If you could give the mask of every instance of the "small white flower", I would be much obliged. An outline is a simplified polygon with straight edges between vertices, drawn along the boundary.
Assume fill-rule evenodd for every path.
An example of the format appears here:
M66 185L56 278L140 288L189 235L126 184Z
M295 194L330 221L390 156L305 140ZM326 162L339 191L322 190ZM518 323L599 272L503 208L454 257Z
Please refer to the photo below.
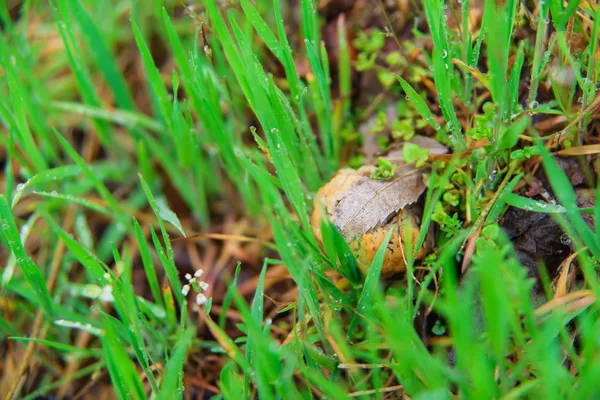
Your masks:
M187 285L187 284L183 286L182 290L182 294L183 296L187 296L190 290L190 285Z
M113 302L114 298L112 294L112 285L108 285L103 287L102 292L98 297L101 301L109 302Z
M196 304L199 306L201 306L205 304L208 299L207 298L203 293L199 293L196 297Z
M205 291L209 288L209 284L207 282L201 281L199 283L198 281L199 287L200 285L201 290Z
M186 272L185 277L189 282L190 280L191 282L192 278L191 274L187 273Z
M197 278L201 277L203 275L204 271L201 269L199 269L195 271L194 277Z

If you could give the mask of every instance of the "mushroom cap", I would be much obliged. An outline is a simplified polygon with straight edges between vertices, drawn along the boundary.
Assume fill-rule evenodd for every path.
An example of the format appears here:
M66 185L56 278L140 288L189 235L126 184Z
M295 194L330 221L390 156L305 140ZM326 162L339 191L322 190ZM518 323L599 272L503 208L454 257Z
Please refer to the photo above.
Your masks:
M389 229L393 229L384 258L381 276L387 276L406 270L406 261L403 242L416 243L419 233L422 210L419 203L406 206L359 237L345 237L358 262L363 273L368 270L375 256ZM318 239L322 241L321 228L321 220L325 217L335 223L335 214L336 208L340 202L360 179L371 175L376 168L373 166L363 166L357 170L349 169L342 169L325 185L317 193L314 200L314 211L311 217L312 230ZM431 241L429 236L415 258L422 259L429 252Z

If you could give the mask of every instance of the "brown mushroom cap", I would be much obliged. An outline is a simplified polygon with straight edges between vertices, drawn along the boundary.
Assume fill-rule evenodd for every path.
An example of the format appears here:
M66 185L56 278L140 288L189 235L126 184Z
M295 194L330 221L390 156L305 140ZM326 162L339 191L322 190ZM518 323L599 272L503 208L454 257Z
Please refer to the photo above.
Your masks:
M420 227L421 206L414 204L404 208L357 238L345 237L358 261L362 271L366 272L370 266L389 229L393 230L385 255L382 270L382 277L406 270L406 265L403 241L409 238L405 235L411 234L410 242L414 244L418 238ZM372 174L375 168L374 166L364 166L357 170L347 169L341 170L324 186L318 191L314 201L314 211L311 218L312 229L316 237L321 241L321 220L326 216L335 224L334 218L336 206L348 193L359 179ZM416 256L417 259L423 258L427 253L429 240L425 244Z

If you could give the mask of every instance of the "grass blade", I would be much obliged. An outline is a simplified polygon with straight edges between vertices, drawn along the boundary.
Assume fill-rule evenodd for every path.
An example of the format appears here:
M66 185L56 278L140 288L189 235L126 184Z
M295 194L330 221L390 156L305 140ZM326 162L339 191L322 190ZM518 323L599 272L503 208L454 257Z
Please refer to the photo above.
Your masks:
M16 259L17 264L21 270L28 284L34 291L40 304L46 315L50 317L54 315L54 307L45 280L43 276L38 268L26 252L20 237L18 229L9 206L4 195L0 194L0 215L2 232L8 243L9 248Z

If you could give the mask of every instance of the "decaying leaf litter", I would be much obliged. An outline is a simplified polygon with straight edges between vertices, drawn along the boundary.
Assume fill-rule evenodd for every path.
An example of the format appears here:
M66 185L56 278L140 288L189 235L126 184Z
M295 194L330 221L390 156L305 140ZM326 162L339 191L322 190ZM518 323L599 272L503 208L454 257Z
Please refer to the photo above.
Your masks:
M454 237L462 239L452 257L463 269L462 280L474 265L474 273L480 273L478 249L492 244L498 234L487 226L489 211L507 234L529 276L535 278L536 305L541 316L565 301L573 311L583 310L591 304L579 260L571 255L583 250L578 230L560 218L563 212L550 215L541 213L544 207L566 205L559 186L544 174L535 140L539 134L549 150L568 157L554 157L575 192L577 207L593 209L597 167L595 147L598 134L598 109L593 98L585 99L586 108L576 99L590 95L575 86L572 57L591 45L593 5L576 10L582 21L569 18L563 44L547 25L545 46L555 43L549 59L534 59L517 70L519 52L507 61L517 81L515 106L532 118L532 126L514 131L507 147L495 144L494 109L483 104L490 99L492 65L484 48L474 66L451 60L453 72L475 86L472 97L453 95L455 120L468 135L462 153L448 135L457 129L447 122L447 104L439 104L440 86L432 67L435 43L429 34L427 10L407 2L330 1L319 5L318 12L324 19L320 30L330 64L334 107L349 100L352 122L338 129L344 140L340 165L347 167L332 178L347 177L342 194L336 186L320 190L333 193L333 205L326 210L356 256L367 288L369 272L380 244L388 242L380 270L384 287L404 293L427 288L435 300L445 276L435 265L435 257L445 257ZM249 330L247 315L233 299L226 278L234 276L240 261L236 283L242 297L253 299L258 286L264 290L264 316L277 343L294 344L298 327L319 323L297 319L299 284L294 281L276 237L262 219L247 215L236 186L222 169L217 174L225 183L220 192L214 191L210 204L211 221L203 232L181 188L162 161L148 161L156 165L154 177L166 181L165 201L180 219L185 233L202 231L197 238L172 241L174 262L182 278L202 269L212 303L210 314L222 333L197 314L190 314L203 344L186 357L184 381L187 396L194 398L224 391L221 372L233 355L224 335L245 343ZM432 310L436 302L415 296L415 331L434 353L440 348L460 352L451 346L443 310ZM152 116L152 95L134 41L123 41L119 69L126 71L125 80L133 92L136 109ZM62 123L85 160L105 160L108 148L87 131L103 130L101 126L91 127L72 109ZM453 36L473 32L475 47L484 12L483 2L471 2L467 14L459 15L460 4L450 4L441 14ZM55 365L55 375L73 375L83 364L54 362L50 350L32 356L37 362L21 385L28 394L39 388L35 375L52 375L47 365ZM352 368L371 370L373 356L363 352L356 358L347 356L336 338L329 336L328 341L314 345L319 351L334 352L343 362L342 375L365 377ZM207 52L218 50L215 27L200 7L172 7L180 21L206 24L201 36ZM514 37L532 44L540 30L540 5L521 4ZM83 378L66 381L57 389L63 396L86 396L98 389L111 391L108 372L103 369L90 384ZM177 86L171 72L177 61L159 35L152 37L150 51L166 86ZM121 244L132 260L131 282L137 295L152 296L138 245L134 240ZM435 147L406 164L402 144L416 140L420 150L433 146L418 140L433 137L449 146L456 156L451 178L439 179L453 158L444 154L446 147ZM390 362L379 374L380 386L374 393L362 386L347 385L358 394L390 393L399 396L410 387L397 384L400 373L389 373ZM341 320L354 326L353 307L362 313L360 298L353 305L332 297L340 292L333 289L320 294L326 314L346 308ZM344 94L339 50L340 26L349 45L351 94ZM3 383L17 382L15 360L23 359L23 348L7 344ZM51 69L52 79L65 81L56 97L76 101L69 88L73 79L66 62ZM151 209L141 208L133 213L142 226L142 236L155 243L166 243L150 232L156 218ZM431 111L431 117L421 115L414 97L400 89L394 73L407 80ZM372 180L379 156L398 166L391 180ZM109 218L98 212L84 211L91 233L109 230ZM313 270L315 280L331 279L343 290L349 289L338 277L347 271L333 267ZM291 12L285 23L293 47L301 48L300 21ZM18 202L13 213L23 221L41 199L30 195ZM316 79L309 60L299 57L294 60L300 76L307 81ZM38 36L47 54L60 54L62 42L57 34L50 39ZM110 188L120 202L136 183L116 180ZM265 52L265 65L278 81L286 80L278 62ZM101 101L109 105L115 101L107 85L94 75ZM141 153L159 150L154 144L137 150L119 125L124 149ZM324 126L322 108L316 107L307 118L319 129ZM93 346L97 339L84 331L76 337L78 347ZM363 326L349 342L366 351L362 340L369 331ZM322 213L315 213L311 222L316 237L321 239ZM549 65L534 83L530 82L536 62ZM246 106L240 106L248 116L240 125L261 125ZM312 381L297 375L297 385L313 386L314 393L322 395ZM168 278L160 270L157 279L164 291L169 292ZM28 251L42 258L43 247L30 241ZM351 242L360 236L370 249L366 254ZM45 18L34 13L29 25L31 33ZM577 349L567 347L566 365L575 362ZM583 213L582 218L589 228L594 229L594 213ZM415 255L404 246L422 239L422 245ZM82 280L85 273L80 267L69 274L74 281ZM84 198L103 207L105 200L91 193ZM383 345L381 358L390 361L394 352ZM554 105L567 112L558 116L545 112ZM444 208L433 209L433 199L441 197ZM269 264L263 281L259 275L263 264ZM254 146L252 135L244 135L243 142ZM576 341L580 332L576 328L567 333ZM327 329L341 329L334 322L326 320ZM472 311L474 319L482 319L485 312ZM214 156L204 166L214 165L221 161ZM473 310L480 308L478 298L472 297ZM62 229L70 231L73 223L67 220ZM203 143L209 155L215 144ZM422 220L429 220L429 228L421 229ZM459 238L461 230L471 233L469 237ZM6 315L13 317L9 299ZM318 351L310 350L311 357L319 358ZM307 202L307 214L313 211L311 202ZM531 102L532 85L538 90ZM191 95L180 88L179 96ZM76 231L79 240L85 240L80 231ZM168 226L171 236L179 234ZM488 159L485 151L496 152ZM578 117L578 108L587 110ZM540 261L548 268L541 272ZM320 196L314 198L318 210Z

